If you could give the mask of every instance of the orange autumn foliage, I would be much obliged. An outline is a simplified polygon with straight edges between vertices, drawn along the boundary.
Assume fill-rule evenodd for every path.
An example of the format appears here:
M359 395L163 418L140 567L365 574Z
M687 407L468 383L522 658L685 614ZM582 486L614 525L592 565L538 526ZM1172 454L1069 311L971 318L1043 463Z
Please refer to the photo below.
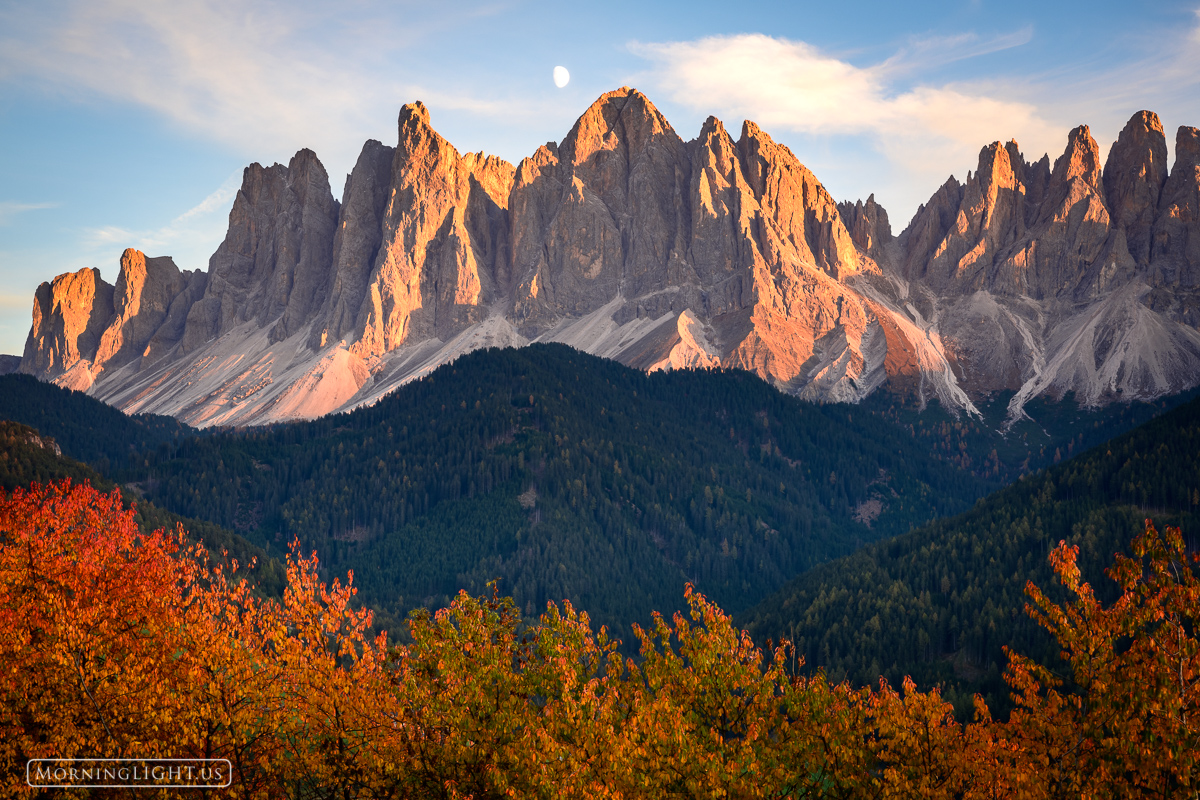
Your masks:
M0 509L0 664L0 756L9 767L19 764L23 776L25 758L104 754L113 757L168 756L176 745L162 734L177 731L192 707L191 692L197 681L195 661L188 657L189 624L197 623L195 581L198 568L193 559L177 558L181 537L159 531L143 537L115 493L106 495L65 483L16 491Z
M353 578L326 587L317 577L317 561L292 550L283 600L259 598L236 569L218 567L180 531L140 534L118 496L64 483L22 489L0 502L0 752L6 796L24 796L24 760L36 757L222 757L234 765L233 797L927 798L1186 797L1197 794L1197 615L1200 609L1196 568L1177 531L1148 528L1109 572L1122 588L1120 600L1105 609L1079 575L1073 550L1061 545L1052 555L1053 566L1074 599L1060 607L1031 585L1032 614L1060 641L1068 675L1011 653L1008 677L1019 706L1008 721L996 721L978 698L975 722L962 726L936 690L854 687L788 671L793 655L787 642L764 653L705 597L687 589L688 612L637 630L642 658L632 661L570 604L551 605L535 624L525 624L511 598L459 596L449 608L410 617L411 643L398 648L371 634L370 613L353 608Z

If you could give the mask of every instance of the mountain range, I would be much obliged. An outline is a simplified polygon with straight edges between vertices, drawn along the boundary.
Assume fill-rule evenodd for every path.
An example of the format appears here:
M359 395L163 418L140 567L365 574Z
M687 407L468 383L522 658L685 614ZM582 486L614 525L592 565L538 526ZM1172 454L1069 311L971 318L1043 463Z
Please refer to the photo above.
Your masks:
M643 370L718 366L753 371L785 392L820 401L857 401L882 388L923 405L933 400L955 413L977 414L980 400L1009 394L1008 421L1019 420L1032 397L1068 395L1089 406L1180 392L1200 381L1200 129L1180 127L1170 171L1163 125L1151 111L1134 114L1101 165L1100 149L1084 125L1070 132L1062 156L1029 162L1014 142L987 145L964 183L951 177L894 237L886 211L873 200L839 204L792 152L748 120L736 140L711 116L693 140L684 141L642 93L626 87L599 97L560 143L549 142L516 166L482 153L461 154L433 130L428 110L418 101L400 110L396 146L367 141L338 201L317 155L301 149L287 165L248 166L230 212L228 233L204 271L180 271L170 259L126 250L115 286L87 268L40 285L19 371L87 392L123 410L169 415L195 426L259 424L314 417L375 402L396 387L476 348L557 341Z

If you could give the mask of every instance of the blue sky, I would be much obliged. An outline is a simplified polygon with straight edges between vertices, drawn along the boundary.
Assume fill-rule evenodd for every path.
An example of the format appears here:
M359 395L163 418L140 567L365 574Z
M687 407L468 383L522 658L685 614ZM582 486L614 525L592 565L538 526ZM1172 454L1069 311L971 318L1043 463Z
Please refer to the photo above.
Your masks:
M1060 154L1069 128L1087 123L1105 153L1129 115L1146 107L1161 115L1170 143L1179 124L1200 125L1200 3L892 2L683 3L387 2L246 2L242 0L44 0L34 3L0 0L0 353L22 353L35 288L60 273L94 266L113 282L121 250L132 245L152 255L172 255L181 269L202 269L220 241L244 165L284 162L300 147L312 147L328 169L336 197L365 139L394 143L397 111L416 98L430 106L434 127L461 151L487 150L515 163L548 140L560 141L580 113L602 92L627 84L643 90L687 140L712 113L735 133L747 117L792 149L839 200L877 195L898 234L916 209L951 173L963 179L985 144L1015 137L1028 158ZM557 89L550 74L557 64L571 71L568 86Z

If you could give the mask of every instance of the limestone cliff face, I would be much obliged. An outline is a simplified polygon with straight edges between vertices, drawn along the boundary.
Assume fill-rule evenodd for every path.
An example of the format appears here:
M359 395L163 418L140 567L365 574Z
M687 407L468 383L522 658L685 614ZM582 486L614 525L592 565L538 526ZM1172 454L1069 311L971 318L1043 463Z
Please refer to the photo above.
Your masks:
M355 332L357 319L382 241L384 214L391 196L391 167L395 149L370 139L364 146L352 172L347 178L333 245L330 290L318 316L322 324L314 326L309 344L312 349L318 350Z
M815 342L835 328L843 317L854 326L850 341L831 346L838 353L857 345L866 324L862 306L837 280L861 269L861 259L831 197L794 155L748 121L735 143L719 120L709 118L695 141L686 144L640 92L626 88L605 94L585 112L560 146L547 145L519 165L510 205L516 291L515 320L522 334L533 339L572 318L586 316L615 303L611 318L618 324L691 312L721 363L747 368L785 384L805 385L821 358L814 358ZM845 376L841 365L828 376L834 385ZM853 357L852 375L861 373L863 358Z
M875 198L838 204L794 154L748 120L735 140L715 116L686 142L642 93L626 87L599 97L559 143L549 142L515 167L495 157L459 152L435 131L421 102L401 109L395 146L366 142L337 202L316 154L303 149L285 166L248 166L231 212L228 233L204 272L180 272L171 261L126 250L115 288L88 269L40 286L21 370L86 390L127 410L174 414L194 424L247 424L310 417L372 401L399 384L476 347L557 340L643 369L731 366L754 371L785 390L813 400L856 401L880 387L973 414L973 398L1011 390L1014 419L1031 396L1072 392L1086 402L1154 396L1200 383L1200 131L1181 127L1170 173L1161 123L1150 111L1133 115L1102 167L1097 145L1084 125L1070 132L1061 157L1028 161L1014 142L987 145L964 182L950 177L897 237Z
M1132 117L1109 152L1103 175L1104 189L1113 224L1124 232L1125 249L1136 264L1149 264L1153 228L1163 187L1168 175L1166 139L1159 118L1152 112L1142 111Z
M300 150L286 167L277 164L267 169L256 163L247 167L230 213L229 233L210 260L207 284L203 298L189 310L182 341L183 352L188 353L251 320L259 327L270 325L271 341L280 341L298 332L321 304L328 287L333 239L338 215L338 204L332 197L326 172L312 150Z
M905 288L939 334L961 384L972 394L1017 391L1013 413L1030 397L1043 392L1058 396L1068 392L1094 403L1117 397L1149 397L1197 384L1200 355L1195 298L1184 289L1192 263L1186 249L1196 227L1196 187L1200 185L1184 128L1176 167L1167 178L1165 139L1157 116L1144 110L1131 117L1101 170L1099 149L1085 125L1070 132L1064 153L1054 163L1025 161L1015 142L983 148L977 170L961 188L952 178L917 214L899 238L893 273L910 282Z
M148 346L152 338L165 323L172 304L189 283L170 258L148 258L140 251L127 249L122 256L121 267L113 293L113 305L114 317L105 330L93 359L97 366L105 365L118 366L139 357L152 355Z
M876 261L887 260L887 249L893 240L892 230L886 210L875 201L874 193L864 202L860 200L855 203L844 202L838 203L838 211L859 253Z
M1107 239L1110 221L1104 205L1097 146L1084 125L1071 132L1067 149L1050 173L1045 162L1027 163L1015 142L993 144L981 150L977 171L960 187L952 178L919 212L901 237L905 254L902 270L907 278L918 280L939 295L956 294L986 289L1007 294L1046 298L1075 288Z
M82 359L94 356L102 335L113 315L113 288L101 279L99 269L86 269L60 275L51 282L41 284L36 291L33 306L33 323L27 341L20 371L47 379L56 379Z
M864 265L829 193L786 147L776 144L752 122L745 122L737 145L738 163L743 172L736 184L745 187L739 198L739 229L745 240L742 249L748 258L753 301L747 332L723 363L751 370L812 398L848 400L871 388L869 375L876 367L863 351L863 339L873 318L860 296L838 280L858 272Z
M362 357L379 356L404 344L435 337L447 338L485 317L490 304L497 299L496 265L507 258L507 221L504 214L514 170L506 161L479 153L462 156L430 127L428 110L420 102L404 106L399 117L399 141L391 165L390 193L383 208L381 243L356 320L359 337L351 351Z
M64 275L40 286L35 296L32 327L20 370L54 380L74 388L88 390L99 374L132 362L153 361L163 356L178 341L188 309L199 296L208 277L203 272L180 272L170 258L148 258L138 250L128 249L122 254L116 287L106 283L95 268Z
M510 203L516 319L522 333L532 338L566 317L587 315L619 296L634 298L668 290L686 281L687 213L682 202L691 168L684 142L642 94L623 88L603 95L581 116L560 146L546 145L518 166ZM663 298L642 312L656 315L672 306L671 298Z
M1166 284L1192 288L1200 286L1200 129L1180 126L1176 138L1176 159L1169 176L1163 186L1156 220L1153 228L1152 259L1158 268L1158 279Z

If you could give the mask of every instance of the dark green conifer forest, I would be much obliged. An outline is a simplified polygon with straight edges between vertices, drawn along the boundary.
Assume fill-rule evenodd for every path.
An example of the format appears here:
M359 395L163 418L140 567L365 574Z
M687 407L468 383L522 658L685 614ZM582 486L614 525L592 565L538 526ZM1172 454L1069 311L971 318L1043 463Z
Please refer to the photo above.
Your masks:
M645 374L559 345L538 347L473 353L367 408L314 421L175 441L147 456L149 465L129 472L159 506L225 526L278 553L294 539L317 551L330 575L353 569L362 600L393 621L413 607L445 605L460 587L479 593L493 578L528 611L565 598L616 627L677 606L689 580L728 609L745 610L802 570L928 520L964 509L991 485L925 452L898 426L853 407L812 405L782 394L752 375L737 371Z
M64 455L54 437L44 436L31 427L6 420L0 420L0 489L7 495L19 487L27 487L34 483L45 484L68 479L76 483L87 483L101 491L111 491L116 485L89 466ZM268 556L263 548L254 545L235 533L212 523L171 513L140 497L135 488L127 486L124 491L125 504L136 506L135 522L144 533L161 528L172 530L179 524L196 540L203 543L212 555L222 562L236 561L266 595L278 595L282 590L286 577L282 563ZM69 401L96 404L94 400L76 393ZM135 420L129 427L136 428L140 420ZM62 396L67 393L50 386Z
M199 432L165 417L127 416L86 396L16 375L0 377L0 414L55 438L76 462L19 444L33 431L8 436L0 472L6 487L64 476L122 487L144 518L171 525L179 517L214 550L227 549L244 561L258 553L266 590L278 586L278 561L293 540L318 555L327 580L353 570L358 602L376 611L376 625L403 637L402 619L413 608L446 606L460 588L481 595L492 580L529 615L566 598L631 643L629 624L678 608L687 581L739 618L758 638L795 638L809 667L867 684L883 673L895 684L909 673L922 685L943 684L963 708L970 691L982 688L996 702L1005 645L1048 648L1048 640L1020 612L1026 579L1052 585L1045 555L1060 538L1081 542L1084 569L1098 570L1150 512L1189 531L1195 464L1186 436L1172 433L1194 403L1109 446L1072 459L1079 452L1188 398L1081 411L1070 401L1032 403L1029 418L1001 435L1005 396L981 404L982 418L950 415L935 405L922 410L881 392L859 406L809 404L781 393L751 374L737 371L642 373L558 344L476 352L384 398L372 407L308 422L239 430ZM1175 454L1165 461L1144 458L1164 446Z
M1023 612L1026 582L1057 590L1046 555L1061 541L1080 546L1079 567L1106 603L1116 595L1116 586L1102 572L1117 552L1126 552L1130 537L1149 517L1158 526L1180 526L1190 548L1196 550L1200 503L1200 400L1193 400L1143 426L982 499L967 513L936 521L910 533L879 542L811 570L737 620L757 639L792 638L810 668L822 667L831 679L870 683L882 674L895 685L909 674L923 687L942 685L961 711L969 709L971 693L982 691L993 708L1007 708L1007 689L1002 679L1005 645L1049 663L1058 655L1050 636Z

